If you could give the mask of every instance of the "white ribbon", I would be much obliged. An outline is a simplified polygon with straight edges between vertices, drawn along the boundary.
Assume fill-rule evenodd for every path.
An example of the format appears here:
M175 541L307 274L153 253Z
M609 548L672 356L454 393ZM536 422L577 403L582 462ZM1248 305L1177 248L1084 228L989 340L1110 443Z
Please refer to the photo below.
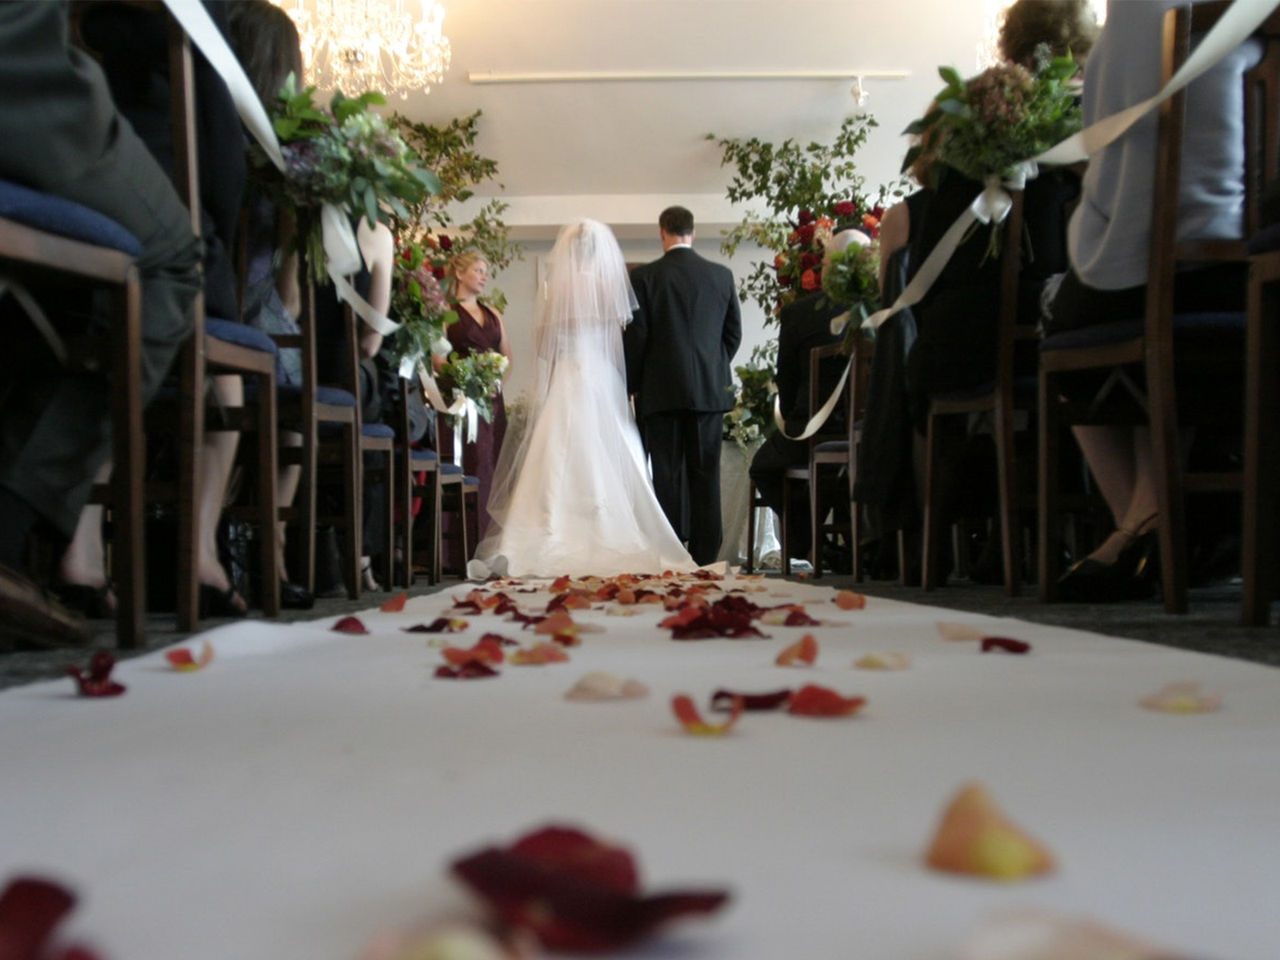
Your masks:
M340 298L351 306L354 313L372 329L384 336L392 335L402 327L374 308L355 290L346 277L358 272L363 262L355 234L347 217L341 209L330 203L325 203L321 209L322 237L326 260L326 270Z
M786 433L786 425L780 409L780 398L776 393L774 399L773 416L775 425L780 434L788 439L800 441L810 438L823 426L839 402L853 363L856 359L856 347L840 377L838 384L817 413L812 416L800 434L793 436Z
M68 353L64 340L56 330L38 303L32 296L25 286L0 273L0 300L7 292L16 299L32 324L41 335L60 364L65 366L68 361Z

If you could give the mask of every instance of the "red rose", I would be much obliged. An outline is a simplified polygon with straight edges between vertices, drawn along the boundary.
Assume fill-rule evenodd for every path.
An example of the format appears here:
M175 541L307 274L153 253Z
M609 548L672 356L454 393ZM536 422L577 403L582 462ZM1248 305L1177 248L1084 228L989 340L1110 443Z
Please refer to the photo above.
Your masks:
M809 246L813 241L816 229L813 223L802 226L797 232L799 243L805 246Z
M820 261L820 257L814 253L809 252L802 255L801 262L802 269L807 270L817 266Z
M833 213L838 217L844 217L853 216L856 210L855 204L850 201L837 202L833 208Z
M432 267L432 275L439 281L445 279L446 271L443 266L436 266Z
M817 272L813 269L806 269L801 277L801 285L804 290L808 291L812 291L818 288L820 284L820 278Z
M798 225L802 227L813 222L815 217L811 210L801 210L798 217Z
M878 221L883 218L885 210L882 205L877 204L871 211L871 215L875 217Z
M449 236L441 234L439 238L439 245L441 249L447 252L452 250L453 246L453 242Z

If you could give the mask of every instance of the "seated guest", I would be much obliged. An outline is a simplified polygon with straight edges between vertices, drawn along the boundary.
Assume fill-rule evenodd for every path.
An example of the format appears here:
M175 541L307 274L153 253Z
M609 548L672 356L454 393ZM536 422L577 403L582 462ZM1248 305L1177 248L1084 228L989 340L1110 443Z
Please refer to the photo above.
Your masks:
M1046 336L1086 326L1139 319L1144 315L1156 151L1156 116L1150 113L1124 135L1092 158L1083 179L1083 198L1069 222L1070 267L1050 307ZM1060 579L1062 597L1085 601L1121 599L1149 591L1157 513L1150 435L1146 428L1086 426L1073 431L1115 523L1115 532ZM1186 115L1196 118L1184 138L1178 219L1178 239L1240 239L1245 195L1242 117L1243 73L1259 61L1260 47L1248 41L1187 87ZM1091 123L1156 94L1161 82L1161 21L1174 0L1142 3L1108 3L1108 19L1086 66L1083 99L1085 123ZM1242 267L1230 264L1184 271L1174 284L1174 311L1185 312L1243 309L1246 277Z
M813 348L838 342L842 335L831 333L830 320L848 308L834 302L820 291L797 299L783 308L779 318L778 348L775 375L779 406L786 423L786 434L800 434L816 410L809 410L810 354ZM780 516L784 506L784 474L788 468L808 464L809 441L792 440L778 431L767 438L754 455L749 471L750 477L764 502ZM788 507L788 542L782 546L793 557L808 556L812 541L808 507L801 488L796 487ZM820 372L819 396L825 399L834 391L847 361L842 356L824 359ZM864 245L870 241L860 232L849 227L835 234L824 248L824 270L833 253L841 252L853 244ZM824 433L837 432L845 427L845 409L838 404L822 429Z
M200 244L190 229L187 213L163 170L117 110L104 75L96 62L69 44L68 3L35 1L0 3L0 153L0 175L103 212L129 230L143 246L139 260L142 294L142 380L144 400L153 395L193 326L193 301L200 288ZM106 458L109 440L109 386L102 376L69 374L12 383L0 417L0 644L49 646L89 640L83 624L43 598L23 575L27 536L39 518L70 539L96 472Z

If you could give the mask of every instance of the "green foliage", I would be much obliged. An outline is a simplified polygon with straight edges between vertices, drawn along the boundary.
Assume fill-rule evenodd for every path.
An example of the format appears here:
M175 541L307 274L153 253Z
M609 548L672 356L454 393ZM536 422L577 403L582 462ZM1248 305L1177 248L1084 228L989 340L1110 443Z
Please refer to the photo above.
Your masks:
M744 453L753 445L767 437L774 430L773 411L774 399L777 389L773 379L773 362L762 362L768 358L757 348L749 363L735 367L734 372L738 382L734 408L724 415L724 439L734 441Z
M453 352L440 370L441 377L456 395L460 394L474 401L481 416L487 421L492 421L494 398L500 390L502 378L508 367L507 357L495 351L482 351L462 356Z
M449 250L476 249L483 255L490 267L491 274L498 274L514 260L523 259L523 249L512 241L502 217L509 205L496 198L488 200L469 222L454 223L454 207L474 196L473 187L495 179L499 175L497 162L480 154L475 148L481 112L477 111L468 117L451 119L446 125L418 124L396 113L390 118L393 126L438 178L441 186L439 191L405 207L404 211L392 219L392 231L403 240L419 238L423 233L433 234L445 257L437 259L437 266L446 261ZM498 311L505 309L506 298L498 288L490 288L484 299Z
M739 279L739 299L759 304L768 322L776 322L777 310L805 290L818 290L822 279L811 259L832 229L846 224L860 227L874 236L884 201L903 192L899 184L878 188L873 199L867 197L865 179L857 173L855 155L877 123L868 115L845 118L833 142L801 144L790 138L777 145L757 138L721 139L708 135L722 149L722 166L731 166L735 171L726 193L731 202L765 206L766 215L750 214L728 232L722 242L722 251L732 257L743 243L754 243L774 254L770 259L753 263L747 274Z

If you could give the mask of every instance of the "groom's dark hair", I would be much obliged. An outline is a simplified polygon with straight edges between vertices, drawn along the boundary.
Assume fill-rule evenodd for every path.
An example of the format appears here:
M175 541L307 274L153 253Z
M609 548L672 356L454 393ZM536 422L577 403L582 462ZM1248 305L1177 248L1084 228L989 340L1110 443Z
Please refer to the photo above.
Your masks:
M672 236L690 236L694 231L694 218L692 212L681 206L671 206L661 212L659 219L659 226L662 231Z

